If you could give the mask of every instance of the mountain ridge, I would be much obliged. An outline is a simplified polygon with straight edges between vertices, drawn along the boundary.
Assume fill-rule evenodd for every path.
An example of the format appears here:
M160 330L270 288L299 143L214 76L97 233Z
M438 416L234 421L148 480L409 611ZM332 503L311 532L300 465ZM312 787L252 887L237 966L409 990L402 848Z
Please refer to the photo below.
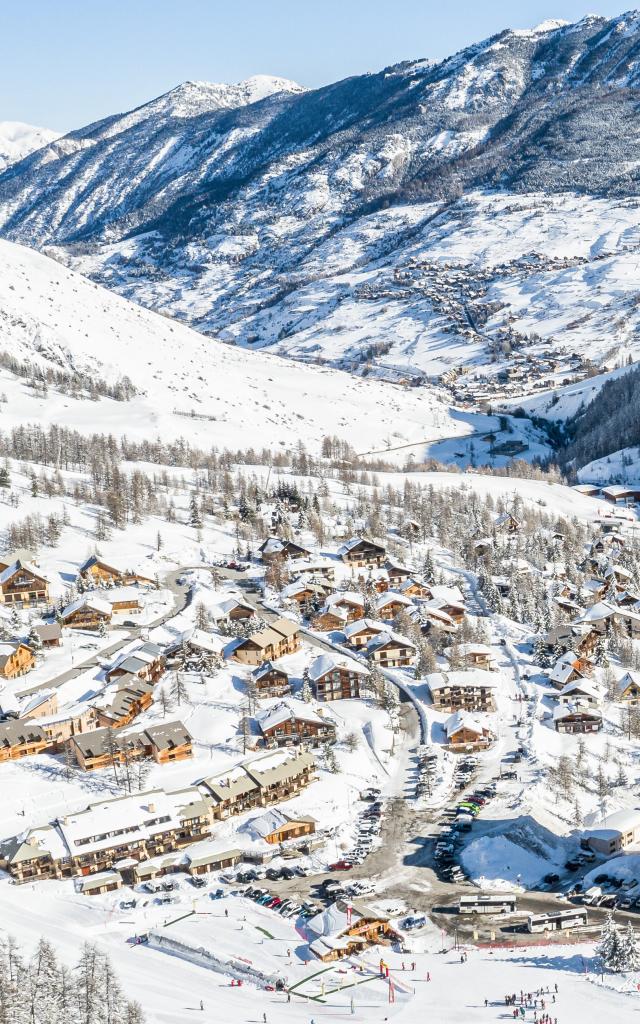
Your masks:
M0 234L9 239L38 248L134 301L183 321L204 333L247 348L271 347L291 357L379 375L403 371L431 376L462 371L490 379L490 394L514 360L531 356L551 383L577 371L573 354L606 369L640 353L631 266L640 247L635 209L640 193L640 140L635 109L640 73L640 14L631 11L611 20L591 15L574 24L546 23L528 30L505 30L439 61L417 59L309 91L275 78L249 80L252 101L210 110L218 85L187 83L133 110L72 133L0 174Z

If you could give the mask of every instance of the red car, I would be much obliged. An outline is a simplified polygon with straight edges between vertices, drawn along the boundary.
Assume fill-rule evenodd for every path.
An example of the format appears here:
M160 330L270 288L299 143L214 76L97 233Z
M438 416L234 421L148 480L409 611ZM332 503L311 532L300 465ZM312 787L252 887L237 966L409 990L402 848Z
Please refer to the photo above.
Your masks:
M353 865L350 861L341 860L329 865L329 871L347 871L352 869Z
M267 903L267 907L272 908L272 909L277 907L282 903L282 899L278 897L275 897L274 899Z

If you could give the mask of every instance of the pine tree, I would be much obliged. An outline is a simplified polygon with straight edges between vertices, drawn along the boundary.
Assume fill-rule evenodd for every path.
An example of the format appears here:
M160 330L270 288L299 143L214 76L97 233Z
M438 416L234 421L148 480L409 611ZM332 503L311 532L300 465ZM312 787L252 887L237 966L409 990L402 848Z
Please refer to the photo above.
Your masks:
M305 668L303 672L301 695L302 700L308 703L312 700L312 690L309 669Z
M622 940L624 967L624 971L638 971L640 968L640 951L638 947L635 931L630 920L629 920Z
M189 508L189 524L196 529L202 528L203 523L201 511L198 501L197 494L194 492L191 497Z
M600 941L595 951L600 958L604 967L613 972L618 973L625 970L625 950L624 943L619 934L612 911L607 917Z

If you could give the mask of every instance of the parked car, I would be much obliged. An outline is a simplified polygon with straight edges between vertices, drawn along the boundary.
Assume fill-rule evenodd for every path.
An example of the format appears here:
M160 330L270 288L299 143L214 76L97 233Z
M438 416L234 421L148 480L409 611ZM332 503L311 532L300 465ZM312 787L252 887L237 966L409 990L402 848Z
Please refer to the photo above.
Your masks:
M352 869L353 865L350 861L343 859L329 865L329 870L334 871L348 871Z
M136 899L125 900L121 901L120 906L121 909L126 910L131 909L135 909L137 905Z
M192 885L196 888L201 888L206 887L207 882L205 878L199 875L195 875L190 877L190 881Z

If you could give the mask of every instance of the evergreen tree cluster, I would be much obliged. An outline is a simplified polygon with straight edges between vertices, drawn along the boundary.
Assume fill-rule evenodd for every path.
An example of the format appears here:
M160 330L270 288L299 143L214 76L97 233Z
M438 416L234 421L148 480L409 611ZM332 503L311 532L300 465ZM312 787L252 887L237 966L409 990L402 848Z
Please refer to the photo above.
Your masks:
M126 1000L109 959L93 945L85 944L75 967L71 970L60 961L52 944L42 937L32 957L26 958L16 941L9 937L0 942L0 1021L4 1024L145 1024L140 1004Z

